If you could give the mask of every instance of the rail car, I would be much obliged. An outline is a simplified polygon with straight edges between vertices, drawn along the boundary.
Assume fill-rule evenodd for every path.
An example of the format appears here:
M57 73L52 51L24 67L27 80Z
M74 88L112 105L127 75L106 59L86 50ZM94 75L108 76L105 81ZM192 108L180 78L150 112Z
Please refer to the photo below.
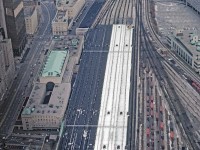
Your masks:
M196 89L199 94L200 92L200 84L198 84L198 83L193 81L192 84L192 86Z
M154 105L151 101L150 107L153 111Z
M160 124L160 129L164 130L163 129L164 127L164 123L162 121Z
M149 138L150 134L150 128L147 128L146 130L146 134Z
M174 140L174 132L172 131L170 131L170 139L173 140Z

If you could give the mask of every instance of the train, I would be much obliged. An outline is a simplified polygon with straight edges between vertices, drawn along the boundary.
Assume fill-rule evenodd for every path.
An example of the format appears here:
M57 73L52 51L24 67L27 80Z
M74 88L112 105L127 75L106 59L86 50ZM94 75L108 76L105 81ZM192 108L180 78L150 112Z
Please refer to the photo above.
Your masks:
M191 79L188 78L187 80L192 87L200 94L200 84L196 82Z
M192 84L192 85L196 90L199 94L200 92L200 84L198 84L198 83L193 81Z

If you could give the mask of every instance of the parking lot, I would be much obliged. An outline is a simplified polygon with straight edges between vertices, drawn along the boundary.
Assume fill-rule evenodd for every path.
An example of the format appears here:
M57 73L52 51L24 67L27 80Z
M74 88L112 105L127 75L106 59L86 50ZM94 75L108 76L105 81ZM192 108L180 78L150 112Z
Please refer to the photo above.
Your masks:
M193 32L199 32L200 28L199 23L200 25L200 16L193 10L182 3L166 2L162 2L162 0L160 1L155 3L155 9L156 19L158 26L160 32L165 35L169 34L171 31L175 31L176 29L193 30L195 31Z

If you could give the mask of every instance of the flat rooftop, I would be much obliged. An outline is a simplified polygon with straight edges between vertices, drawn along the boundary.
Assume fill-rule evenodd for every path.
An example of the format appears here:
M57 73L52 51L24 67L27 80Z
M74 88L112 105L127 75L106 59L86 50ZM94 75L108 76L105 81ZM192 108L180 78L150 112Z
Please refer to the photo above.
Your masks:
M71 7L79 0L57 0L57 5L58 7L63 6Z
M81 43L80 41L83 40L83 36L71 35L67 35L69 36L54 36L53 39L54 44L52 49L55 50L68 50L70 51L75 50L79 47Z
M61 10L57 10L57 12L55 18L54 17L53 22L66 22L66 24L68 20L67 15L67 11L65 10L66 11Z
M58 116L64 113L66 109L66 105L67 105L71 90L71 84L69 83L63 83L57 84L49 83L45 84L41 83L35 83L27 103L22 113L22 115L51 115Z
M60 77L60 75L61 75L64 64L65 61L68 54L68 51L67 50L63 51L64 50L60 51L54 51L54 50L50 52L49 55L46 60L43 67L41 74L42 77Z
M193 31L189 30L184 30L182 36L178 36L175 34L173 34L177 42L178 42L190 52L188 53L190 53L194 56L199 55L200 53L200 49L197 49L197 46L200 46L200 38L199 34L200 35L197 31L195 32L192 30ZM195 43L193 43L191 42L191 38L192 36L196 36L197 35L199 39L199 41Z
M114 150L119 148L121 149L125 149L126 143L127 132L128 120L128 115L127 115L129 104L130 81L131 73L132 44L132 39L133 29L125 25L113 25L110 47L109 49L106 67L101 97L101 102L99 118L94 150L98 150L103 149Z
M35 6L28 6L24 7L24 16L27 17L32 16L33 13L35 9Z
M163 35L167 35L172 31L176 31L177 29L192 30L200 30L200 25L199 27L200 22L200 18L198 14L194 10L189 7L186 7L183 1L173 1L175 2L163 0L160 0L155 3L155 15L159 30ZM200 0L196 0L198 1Z

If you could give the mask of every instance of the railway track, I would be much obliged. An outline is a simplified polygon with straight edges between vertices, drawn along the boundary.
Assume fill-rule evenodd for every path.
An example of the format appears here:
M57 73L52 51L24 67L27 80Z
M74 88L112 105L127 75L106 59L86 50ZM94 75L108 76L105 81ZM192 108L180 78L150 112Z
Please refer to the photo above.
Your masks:
M108 0L100 12L97 18L92 27L94 27L98 24L103 24L107 25L114 24L132 24L133 22L135 12L134 8L135 0Z
M159 83L161 85L162 89L163 92L167 100L171 110L175 118L177 124L180 130L185 143L189 148L194 149L198 149L198 146L196 142L194 134L193 127L187 114L177 94L174 90L174 87L169 79L167 74L166 73L163 69L161 62L165 60L164 59L160 57L160 55L154 50L153 45L150 40L146 33L146 43L150 43L147 46L149 50L148 53L149 57L153 57L157 59L155 59L150 61L150 65L151 63L157 75L158 79L162 79ZM144 15L146 16L147 24L151 32L151 34L154 38L154 39L160 47L166 48L166 46L160 41L158 36L155 32L155 31L151 25L150 22L149 14ZM175 57L173 53L169 50L168 50L170 54L178 63L182 68L185 71L190 75L192 76L192 78L198 82L200 81L198 76L190 69L186 68L182 62ZM148 2L150 1L146 0L145 1L145 14L149 12ZM163 76L164 74L166 78L163 81L162 75ZM145 33L145 29L143 25L143 30ZM190 74L189 70L190 71L192 72ZM187 124L184 123L187 122Z
M144 42L147 50L149 51L145 51L148 57L147 58L152 67L159 82L160 86L161 86L166 98L179 126L183 135L185 142L189 142L186 144L190 147L195 148L195 146L191 144L194 142L192 130L192 125L188 116L187 115L185 110L181 103L179 98L177 94L174 90L174 88L165 71L162 65L163 58L160 57L153 47L151 42L147 35L145 36L144 37ZM145 34L145 30L143 25L143 34ZM187 122L187 125L184 123Z
M138 134L138 124L137 120L138 116L138 104L137 99L138 101L137 89L138 85L139 69L139 52L140 46L141 28L140 24L141 22L141 13L142 15L141 7L141 2L140 0L136 0L136 10L135 29L133 35L133 46L134 44L132 51L132 57L131 76L131 83L129 101L129 114L130 114L128 122L127 141L127 147L129 150L136 149L137 149L139 141L138 143L138 140L137 136Z

